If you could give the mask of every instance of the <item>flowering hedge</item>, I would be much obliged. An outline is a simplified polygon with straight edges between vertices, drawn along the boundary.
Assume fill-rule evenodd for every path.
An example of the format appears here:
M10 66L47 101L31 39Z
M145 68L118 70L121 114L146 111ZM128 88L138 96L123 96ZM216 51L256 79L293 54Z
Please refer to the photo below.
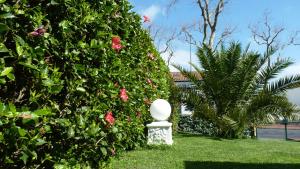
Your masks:
M0 168L20 168L24 167L49 168L97 168L103 166L107 160L121 150L134 148L145 142L145 131L144 124L150 121L149 105L154 99L161 98L167 99L169 95L169 76L168 69L153 46L152 41L147 32L142 27L143 22L142 18L129 10L132 8L126 0L103 0L99 1L83 0L42 0L38 1L24 0L0 0L0 125Z

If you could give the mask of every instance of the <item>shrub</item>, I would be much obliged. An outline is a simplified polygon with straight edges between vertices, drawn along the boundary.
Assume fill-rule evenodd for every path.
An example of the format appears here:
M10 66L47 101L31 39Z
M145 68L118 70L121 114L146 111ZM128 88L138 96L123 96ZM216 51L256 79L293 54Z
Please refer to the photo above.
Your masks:
M176 86L174 82L172 82L174 81L170 82L170 92L169 101L171 105L172 109L172 111L170 117L170 121L172 124L172 129L173 133L176 133L178 130L178 125L180 118L180 108L181 102L180 89Z
M97 168L103 166L110 156L121 150L134 148L145 142L145 131L144 124L151 120L148 111L150 102L158 98L169 98L169 78L168 69L153 46L152 41L147 32L141 28L141 17L130 11L131 7L126 0L104 0L100 1L82 0L43 0L37 1L25 0L19 1L15 0L7 1L0 1L0 73L0 168L42 167L71 168Z
M181 116L179 122L178 127L178 131L181 132L186 133L197 134L207 136L217 136L217 128L213 125L214 124L207 121L196 117L194 118L191 116Z

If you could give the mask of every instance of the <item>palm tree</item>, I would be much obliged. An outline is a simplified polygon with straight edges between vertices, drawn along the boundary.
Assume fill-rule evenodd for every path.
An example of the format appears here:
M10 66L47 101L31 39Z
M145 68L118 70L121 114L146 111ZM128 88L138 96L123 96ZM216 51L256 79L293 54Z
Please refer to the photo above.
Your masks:
M207 120L215 124L218 129L218 135L224 137L238 137L244 132L246 128L252 128L252 133L254 127L273 118L277 118L281 116L288 117L295 111L294 105L290 103L285 95L285 90L300 87L300 75L280 78L276 78L276 75L293 63L288 59L284 59L278 60L269 67L265 66L270 55L263 55L253 52L249 52L249 45L243 52L240 43L231 43L227 49L223 45L220 50L214 51L206 46L199 48L197 55L200 62L200 66L190 63L193 68L201 75L202 79L197 78L197 75L178 65L174 65L179 71L191 81L193 88L183 88L183 102L189 109L194 111L194 116ZM271 55L276 51L272 49L266 52Z

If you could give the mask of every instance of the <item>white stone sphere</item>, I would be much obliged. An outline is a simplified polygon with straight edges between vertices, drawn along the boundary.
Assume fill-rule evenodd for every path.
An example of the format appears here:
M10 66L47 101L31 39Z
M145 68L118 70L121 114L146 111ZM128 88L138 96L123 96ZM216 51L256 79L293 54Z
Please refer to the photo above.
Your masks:
M168 101L162 99L158 99L156 100L151 104L150 109L151 116L156 120L159 121L164 121L168 119L171 113L171 107L169 103L168 102Z

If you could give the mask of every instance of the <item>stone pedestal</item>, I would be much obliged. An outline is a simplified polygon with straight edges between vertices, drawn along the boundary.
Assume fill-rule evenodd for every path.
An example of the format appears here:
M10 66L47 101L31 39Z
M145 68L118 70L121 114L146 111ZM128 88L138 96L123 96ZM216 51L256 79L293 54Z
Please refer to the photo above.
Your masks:
M173 144L172 135L172 123L170 123L167 121L159 121L157 122L153 122L149 124L147 124L148 130L148 138L147 143L151 145L152 144L164 144L171 145Z

